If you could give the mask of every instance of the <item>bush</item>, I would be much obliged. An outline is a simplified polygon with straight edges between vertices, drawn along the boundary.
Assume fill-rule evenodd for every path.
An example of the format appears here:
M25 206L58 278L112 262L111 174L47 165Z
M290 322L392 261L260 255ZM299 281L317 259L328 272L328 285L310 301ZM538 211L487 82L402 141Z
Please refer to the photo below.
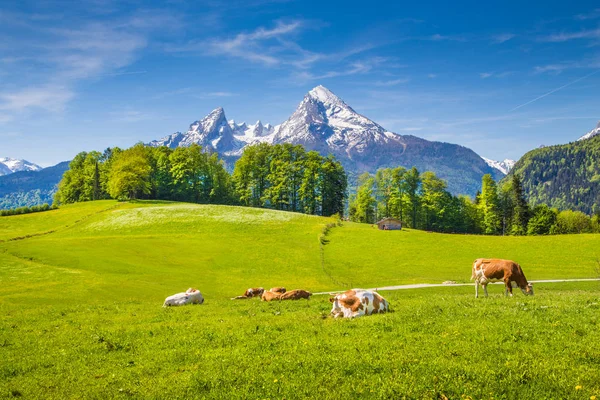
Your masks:
M42 205L27 207L21 207L13 209L5 210L0 210L0 216L9 216L25 214L47 211L59 208L55 205L50 206L49 204L45 203Z

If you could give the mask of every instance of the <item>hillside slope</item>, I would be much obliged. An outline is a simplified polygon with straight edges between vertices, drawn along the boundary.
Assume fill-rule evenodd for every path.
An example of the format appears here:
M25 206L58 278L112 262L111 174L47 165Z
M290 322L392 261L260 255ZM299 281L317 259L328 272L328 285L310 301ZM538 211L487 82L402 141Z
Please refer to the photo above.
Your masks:
M589 214L600 210L600 136L595 136L588 139L562 145L551 146L535 149L525 154L515 165L505 179L510 179L513 174L518 174L522 179L526 196L533 205L543 203L562 210L567 209L579 210Z

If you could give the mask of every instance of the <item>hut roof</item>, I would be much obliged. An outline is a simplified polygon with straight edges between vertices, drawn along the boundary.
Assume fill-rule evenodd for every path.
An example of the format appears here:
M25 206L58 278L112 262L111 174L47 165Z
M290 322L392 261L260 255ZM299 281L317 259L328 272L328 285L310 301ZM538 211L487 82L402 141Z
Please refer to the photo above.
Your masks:
M393 222L397 223L402 224L402 221L399 220L394 218L386 217L379 221L375 223L378 224L378 225L382 223Z

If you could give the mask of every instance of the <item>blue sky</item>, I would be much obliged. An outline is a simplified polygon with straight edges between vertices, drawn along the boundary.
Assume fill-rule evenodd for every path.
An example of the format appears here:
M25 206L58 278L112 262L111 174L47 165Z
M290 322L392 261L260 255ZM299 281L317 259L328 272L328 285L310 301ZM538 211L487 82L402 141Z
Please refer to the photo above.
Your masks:
M281 123L293 112L305 93L318 84L326 86L359 112L394 132L464 145L491 159L518 158L533 147L572 141L591 130L599 120L600 58L600 5L596 2L500 2L496 6L481 2L388 2L231 0L226 2L173 0L165 2L95 0L76 4L72 1L7 1L0 3L0 156L23 158L47 166L73 157L78 152L149 141L186 128L218 106L223 106L228 118L236 121Z

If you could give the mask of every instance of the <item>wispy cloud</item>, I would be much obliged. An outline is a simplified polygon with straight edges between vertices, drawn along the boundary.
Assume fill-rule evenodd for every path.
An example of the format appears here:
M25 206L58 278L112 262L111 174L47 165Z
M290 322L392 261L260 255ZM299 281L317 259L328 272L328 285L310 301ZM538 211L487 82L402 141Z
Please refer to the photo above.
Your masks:
M169 13L153 12L138 12L128 17L121 16L115 19L105 18L100 22L87 20L81 21L73 20L66 29L65 24L39 23L43 15L22 15L18 26L22 34L18 41L11 41L2 62L9 67L8 73L20 77L23 68L30 68L31 72L28 76L29 85L22 90L6 89L0 95L0 108L11 113L23 112L29 109L40 109L55 113L63 111L67 103L76 96L78 84L83 80L96 79L126 75L143 74L147 71L127 71L127 67L136 60L141 50L147 47L150 33L164 22L172 23L175 19ZM9 23L4 15L4 23ZM53 17L46 21L54 21ZM37 66L31 70L31 65Z
M519 105L508 111L508 112L512 112L517 110L528 105L548 96L565 88L583 80L588 78L597 73L600 72L600 70L596 70L591 73L577 79L543 94L529 101Z
M506 42L516 37L518 35L511 33L502 33L504 34L500 34L492 36L492 43L497 44L505 43Z
M305 83L309 81L319 80L344 76L349 76L359 74L363 74L369 72L374 68L386 62L387 58L383 57L374 57L370 58L352 62L338 70L331 70L320 74L316 74L306 71L295 72L294 76L295 80L300 83Z
M600 18L600 7L596 9L587 13L578 14L574 16L574 19L579 20L588 20Z
M20 112L29 108L35 108L53 112L60 112L64 110L65 106L74 96L74 92L66 86L47 85L40 87L32 87L6 93L0 93L0 110L11 112Z
M432 35L424 38L425 40L438 41L452 41L463 42L467 41L466 37L461 35L448 35L434 34Z
M400 78L402 79L398 79L383 81L379 81L375 82L376 87L377 86L384 87L388 87L395 86L397 85L406 83L410 81L408 78Z
M276 55L290 51L304 56L307 58L314 58L311 53L305 51L291 41L286 41L285 38L290 35L299 31L303 26L303 22L298 20L289 22L277 21L274 28L270 28L260 27L251 32L245 33L239 33L231 38L214 38L198 41L192 41L182 46L168 46L166 50L176 52L202 52L213 55L224 55L273 66L281 64L285 59Z
M576 32L563 32L539 37L538 41L547 42L563 42L580 39L600 39L600 28L594 29L583 30Z
M230 92L218 91L220 92L210 92L198 94L195 94L191 97L194 97L200 99L204 99L223 98L236 96L239 94Z
M503 72L485 72L479 73L480 78L485 79L492 77L495 78L503 78L509 76L513 74L513 71L505 71Z
M575 61L567 61L559 63L543 65L534 67L534 73L538 74L542 73L546 73L559 74L564 71L570 69L593 69L600 68L600 59L587 59L589 60Z

